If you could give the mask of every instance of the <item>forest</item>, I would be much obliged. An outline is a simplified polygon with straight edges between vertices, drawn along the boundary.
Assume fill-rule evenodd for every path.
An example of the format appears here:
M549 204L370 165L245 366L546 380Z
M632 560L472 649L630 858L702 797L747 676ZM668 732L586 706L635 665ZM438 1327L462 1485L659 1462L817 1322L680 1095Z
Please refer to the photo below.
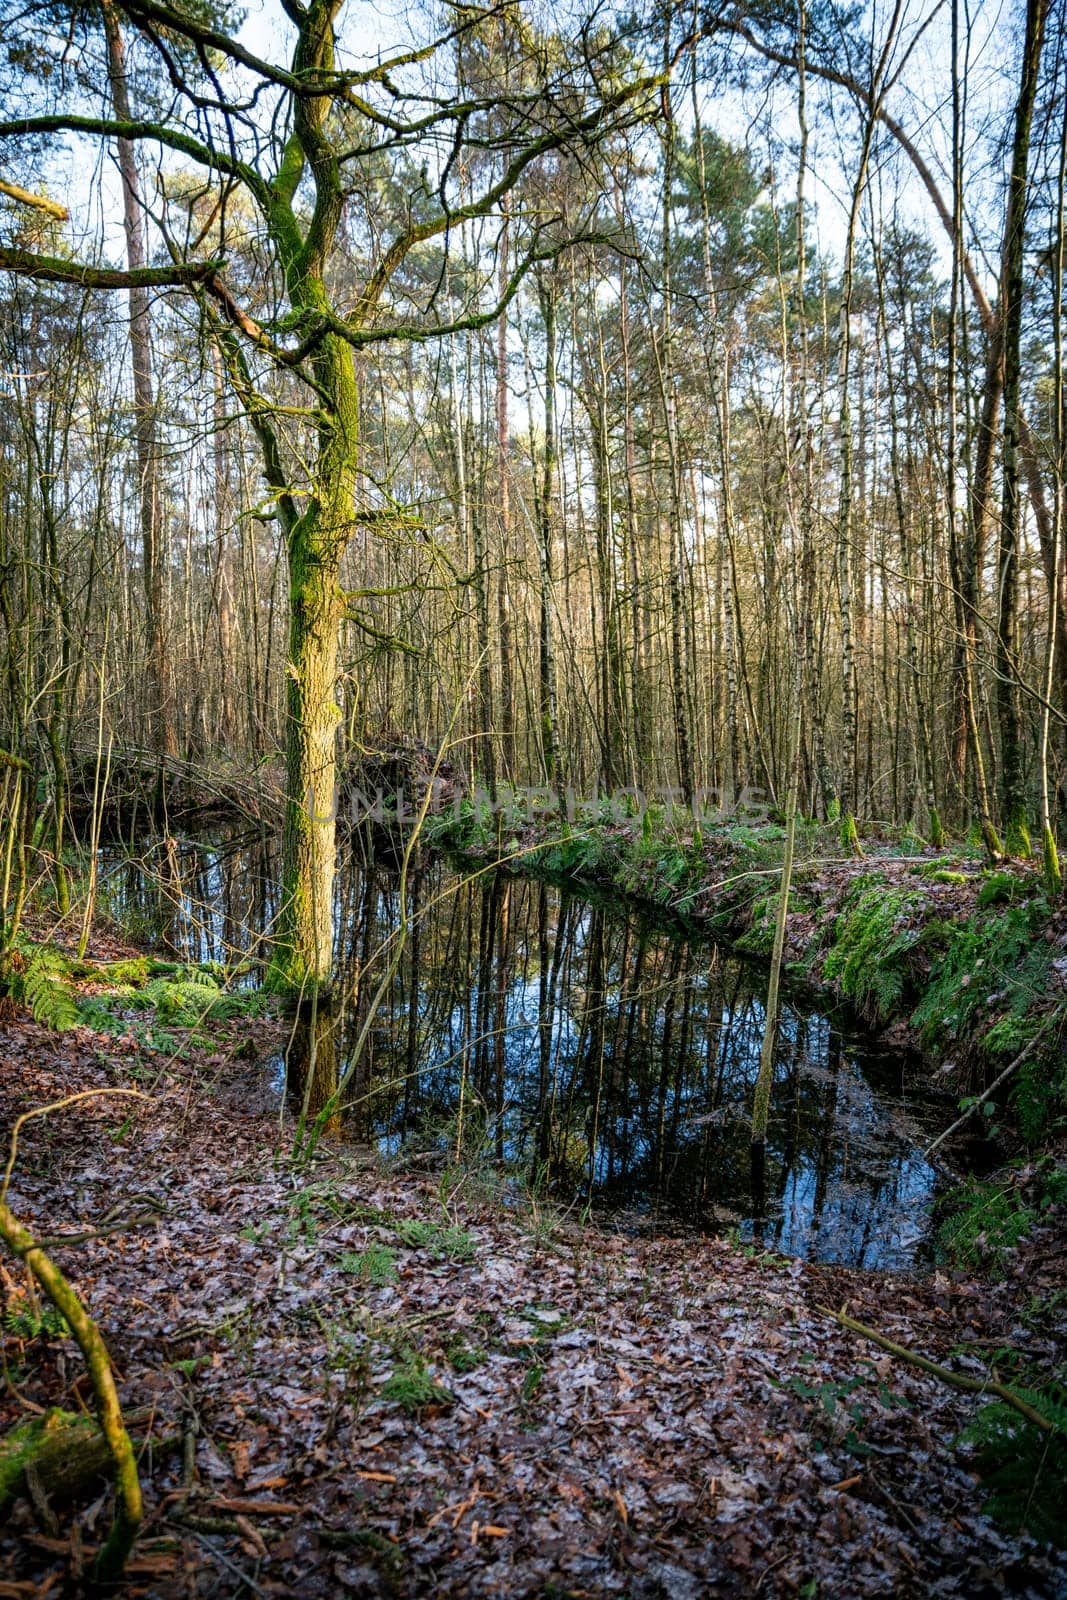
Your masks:
M1067 7L1064 0L395 0L0 0L0 1596L686 1596L1067 1595L1067 900L1058 850L1067 822Z

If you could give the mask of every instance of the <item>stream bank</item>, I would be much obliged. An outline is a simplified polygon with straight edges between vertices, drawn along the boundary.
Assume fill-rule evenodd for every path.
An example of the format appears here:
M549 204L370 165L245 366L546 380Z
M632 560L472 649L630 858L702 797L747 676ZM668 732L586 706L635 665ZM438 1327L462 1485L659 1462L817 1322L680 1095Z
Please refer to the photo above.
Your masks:
M1030 861L1010 860L989 869L979 847L933 850L914 835L865 830L861 857L841 856L833 828L801 821L786 930L785 981L827 1009L844 1007L896 1048L920 1053L932 1082L962 1097L978 1097L1015 1059L1022 1057L1001 1100L1014 1142L1037 1149L1067 1110L1067 904L1047 898L1039 869ZM710 826L650 812L629 823L580 814L562 827L556 815L511 815L505 828L500 810L469 800L426 818L425 834L470 868L500 865L510 873L558 878L642 904L735 950L763 958L770 956L785 829L772 822L737 820Z
M212 1002L198 1024L185 1017L193 972L159 970L138 950L97 941L89 956L128 980L65 1033L3 1023L2 1123L76 1093L136 1087L151 1097L133 1109L101 1097L27 1124L10 1196L37 1237L91 1236L56 1257L88 1301L122 1375L123 1406L154 1418L144 1472L149 1517L129 1572L128 1593L169 1597L250 1592L673 1596L709 1594L1059 1595L1065 1592L1060 1561L1018 1531L1019 1523L1062 1537L1062 1446L1022 1432L981 1397L965 1396L841 1328L824 1308L846 1307L874 1329L980 1383L986 1374L1037 1392L1049 1414L1057 1407L1065 1338L1063 1210L1048 1206L1040 1172L1019 1173L1018 1206L1029 1215L998 1256L997 1277L939 1267L924 1278L832 1259L804 1262L774 1248L776 1236L656 1237L602 1213L595 1228L535 1184L509 1181L498 1165L495 1137L321 1145L315 1162L294 1160L290 1123L270 1098L261 1063L284 1042L284 1025ZM472 1042L506 1037L531 974L497 963L505 923L515 942L537 951L542 925L559 945L558 912L518 942L514 932L541 895L498 892L494 914L451 894L452 916L470 928L464 960L424 929L435 964L474 1008ZM76 1410L84 1388L76 1352L60 1327L40 1317L15 1273L6 1278L4 1421L41 1406ZM0 1547L20 1596L61 1580L76 1592L89 1550L107 1523L107 1497L55 1506L51 1532L23 1497ZM219 878L224 853L168 850L168 938L186 959L190 940L239 938L246 919L239 879ZM582 870L618 894L603 864L614 848L633 895L695 921L677 859L662 840L597 841ZM644 937L644 990L714 1017L720 1007L678 939L662 943L619 917L621 943L637 951ZM562 961L602 1016L614 958L590 910ZM363 877L353 930L398 920L396 878ZM898 876L941 909L966 886L920 856ZM376 1048L454 1014L454 995L425 1015L402 993ZM736 853L696 911L708 929L745 870ZM542 836L529 860L565 876L575 839ZM648 1084L676 1054L679 1033L656 1025ZM493 1085L496 1060L470 1061L471 1082ZM773 880L774 867L748 856L749 886ZM247 887L269 915L269 881L253 872ZM126 867L146 919L150 887ZM1006 1521L996 1527L983 1508L991 1494Z

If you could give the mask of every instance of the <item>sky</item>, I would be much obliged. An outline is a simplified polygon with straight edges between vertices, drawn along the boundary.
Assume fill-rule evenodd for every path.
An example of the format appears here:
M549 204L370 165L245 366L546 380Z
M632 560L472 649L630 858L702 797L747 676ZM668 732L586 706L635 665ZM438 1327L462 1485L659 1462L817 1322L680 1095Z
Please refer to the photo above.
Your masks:
M948 194L946 133L951 76L949 0L906 0L901 28L903 41L921 33L901 83L888 100L944 180L944 192ZM849 174L855 158L854 118L827 110L827 100L813 81L807 196L814 209L811 243L838 260L843 256L849 195ZM793 197L797 136L794 81L786 80L766 95L761 88L704 91L701 121L735 143L751 142L762 152L769 137L779 144L775 180L783 203ZM49 191L72 205L74 233L89 241L103 236L109 258L119 263L123 252L119 186L112 153L89 145L57 161ZM1009 90L1004 72L1012 57L1012 17L1003 0L969 0L974 24L965 37L972 77L970 123L974 130L990 115L1003 127ZM404 0L349 0L341 15L339 57L351 66L368 65L407 41L420 25ZM869 177L873 196L888 204L896 195L903 217L933 241L943 272L950 270L948 241L928 199L893 140L886 138L875 152ZM240 40L255 53L285 62L293 29L277 0L247 0ZM995 244L999 237L1001 170L992 170L981 185L968 183L987 212L978 233ZM681 84L675 99L679 126L692 126L689 89ZM870 13L876 37L884 29L887 0L878 0ZM838 108L847 98L836 91Z
M948 136L951 86L951 0L904 0L894 65L907 50L908 58L900 84L889 94L887 106L901 117L950 192ZM822 98L818 84L812 81L807 193L814 211L812 243L836 259L843 258L849 205L851 144L842 146L853 130L848 119L836 124L817 104ZM777 180L783 198L795 188L795 151L799 141L793 82L770 94L733 89L702 94L701 122L735 143L762 142L767 130L791 149L783 154ZM1012 13L1010 0L961 0L961 63L970 73L971 127L1005 108L1005 68L1011 56ZM338 56L353 66L369 65L405 42L420 25L405 0L350 0L341 13ZM891 138L886 135L873 157L869 176L873 193L889 202L895 193L903 218L932 239L944 273L950 271L951 249L921 184ZM279 59L292 30L277 0L248 0L240 40L257 53ZM869 30L877 40L883 38L894 0L873 0L868 13ZM692 128L689 89L680 86L675 105L679 126ZM525 4L525 9L550 18L571 7Z

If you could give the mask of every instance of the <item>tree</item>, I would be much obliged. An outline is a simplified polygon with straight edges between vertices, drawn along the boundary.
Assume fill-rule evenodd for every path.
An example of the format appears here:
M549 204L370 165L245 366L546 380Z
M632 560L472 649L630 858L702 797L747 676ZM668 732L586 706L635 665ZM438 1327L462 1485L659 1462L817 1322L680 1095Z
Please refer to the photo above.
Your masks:
M466 221L495 217L529 165L562 146L588 148L642 110L647 96L666 72L634 72L613 35L589 25L570 43L526 35L529 62L505 99L441 93L432 76L444 72L457 40L479 30L487 13L463 7L448 32L387 53L371 67L350 69L339 62L337 25L342 0L283 0L294 41L286 64L259 57L189 6L146 0L115 0L115 9L170 78L176 99L167 117L132 118L61 108L31 112L0 124L0 138L41 141L65 134L124 141L186 164L214 194L211 224L192 237L165 207L158 216L168 262L118 269L0 246L0 266L17 273L133 292L169 285L193 292L224 353L227 375L258 437L264 475L284 537L289 576L285 809L281 904L270 977L277 988L297 992L328 983L332 968L338 629L347 606L340 580L342 558L356 528L371 528L383 509L360 482L360 396L354 359L371 346L398 341L422 342L492 323L533 267L556 256L570 241L551 214L514 211L509 217L512 270L483 306L472 283L458 312L442 314L439 284L432 284L413 313L404 294L419 291L415 270L428 243L444 242ZM230 205L235 196L252 204L266 243L272 304L267 315L253 316L226 278ZM500 163L476 193L461 194L468 158L490 140ZM420 180L402 197L385 182L401 160ZM342 266L358 275L355 294L341 295ZM186 60L202 62L196 79Z
M1024 783L1019 693L1015 678L1017 667L1018 550L1020 513L1019 461L1022 307L1024 267L1024 244L1031 128L1049 0L1027 0L1025 34L1015 117L999 303L1003 350L1004 424L1002 454L1002 504L998 550L998 598L996 639L997 703L1001 742L1001 805L1008 849L1031 853ZM1057 574L1053 571L1050 588L1055 595Z

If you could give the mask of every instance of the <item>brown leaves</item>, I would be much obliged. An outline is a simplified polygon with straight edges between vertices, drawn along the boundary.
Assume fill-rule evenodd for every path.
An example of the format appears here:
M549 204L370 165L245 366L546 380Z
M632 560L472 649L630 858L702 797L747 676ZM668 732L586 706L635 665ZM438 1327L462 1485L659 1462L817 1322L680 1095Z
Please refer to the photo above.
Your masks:
M918 1285L746 1255L723 1241L629 1239L577 1228L528 1228L520 1212L455 1200L446 1223L471 1235L470 1259L441 1261L411 1241L442 1220L437 1178L388 1172L336 1152L303 1173L274 1158L275 1121L234 1116L214 1100L167 1093L166 1086L137 1139L111 1139L107 1118L71 1124L54 1144L39 1131L18 1174L22 1202L39 1226L57 1231L113 1205L123 1194L152 1192L167 1209L158 1231L82 1245L66 1264L90 1298L125 1377L124 1402L151 1405L157 1434L195 1428L195 1478L185 1481L181 1454L145 1460L149 1532L175 1541L168 1551L139 1546L130 1589L163 1600L238 1589L243 1572L261 1591L327 1598L342 1592L536 1596L549 1587L593 1595L791 1595L817 1580L820 1594L981 1593L1011 1568L1037 1592L1049 1571L1030 1550L1001 1539L973 1511L973 1490L949 1448L967 1403L880 1358L861 1369L853 1339L814 1315L808 1300L858 1298L935 1352L982 1315L958 1285ZM44 1547L27 1506L0 1538L8 1595L56 1593L72 1572L71 1536ZM58 1341L43 1345L21 1388L26 1401L59 1403L75 1371ZM407 1413L380 1391L399 1369L418 1373L457 1399ZM85 1530L85 1551L107 1523L105 1502L58 1510L63 1530ZM343 1270L341 1256L394 1251L393 1282ZM821 1404L857 1377L862 1423ZM41 1068L11 1069L0 1094L37 1092ZM842 1415L872 1453L858 1458L846 1441ZM93 1082L87 1063L71 1062L74 1081ZM879 1385L909 1402L887 1409Z

